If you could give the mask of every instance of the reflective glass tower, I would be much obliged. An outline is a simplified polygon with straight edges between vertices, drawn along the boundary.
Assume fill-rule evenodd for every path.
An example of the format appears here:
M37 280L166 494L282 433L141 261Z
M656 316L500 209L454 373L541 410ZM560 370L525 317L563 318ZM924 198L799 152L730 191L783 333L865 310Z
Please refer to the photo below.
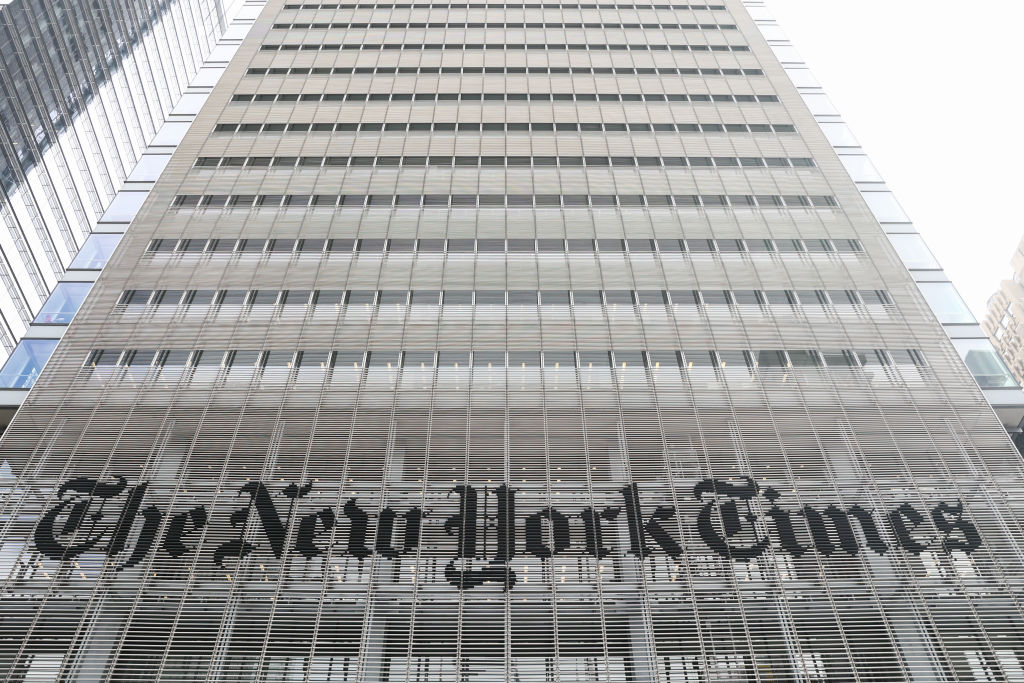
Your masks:
M217 71L210 60L242 4L239 0L105 0L94 2L35 0L0 1L0 217L4 226L0 233L0 361L11 360L0 369L0 425L10 421L6 412L19 404L83 299L116 239L141 203L174 142L174 127L191 120L192 101L211 83L204 75Z
M1019 456L859 190L741 1L682 5L588 2L302 3L271 0L206 102L2 441L0 671L6 680L315 681L1024 681L1021 607L1024 477Z

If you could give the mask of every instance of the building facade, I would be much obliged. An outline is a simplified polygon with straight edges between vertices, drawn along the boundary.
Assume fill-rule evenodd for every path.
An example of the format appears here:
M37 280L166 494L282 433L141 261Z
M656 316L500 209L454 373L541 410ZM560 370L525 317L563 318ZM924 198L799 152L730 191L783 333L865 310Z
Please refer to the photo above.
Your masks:
M194 99L204 97L223 51L234 39L226 34L244 3L237 0L105 0L97 2L14 0L0 3L0 212L3 222L0 237L0 365L9 359L0 371L0 424L6 425L5 412L18 405L83 300L110 250L147 195L148 189L175 144L176 129L194 118Z
M854 134L799 54L770 13L763 0L745 0L744 4L838 157L917 285L935 316L961 356L988 401L1015 442L1024 446L1024 393L1017 379L1003 364L996 349L926 242L868 157Z
M543 3L304 3L270 0L204 104L6 434L2 447L0 671L6 680L319 681L1024 681L1021 607L1024 477L1019 456L865 200L745 4Z
M989 298L986 317L982 324L984 329L1018 382L1024 381L1024 350L1022 346L1024 330L1017 325L1024 315L1024 287L1021 283L1024 279L1024 240L1017 247L1011 259L1013 273L1010 279L1002 281L998 290Z

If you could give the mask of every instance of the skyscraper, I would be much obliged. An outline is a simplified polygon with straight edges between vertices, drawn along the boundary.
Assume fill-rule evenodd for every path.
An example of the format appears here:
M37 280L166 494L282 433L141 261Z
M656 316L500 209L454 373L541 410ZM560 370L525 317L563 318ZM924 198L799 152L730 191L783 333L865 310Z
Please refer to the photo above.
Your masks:
M1024 278L1024 240L1017 247L1010 260L1013 272L1011 278L1001 282L999 289L989 298L987 315L982 325L1019 383L1024 377L1024 353L1022 353L1022 339L1018 321L1024 312L1024 287L1021 283Z
M19 404L90 288L107 254L137 210L202 98L216 79L232 46L244 34L247 3L237 0L101 0L94 2L12 0L0 3L0 212L4 225L0 238L0 429L10 420L6 412Z
M1022 680L1022 471L1020 458L871 211L743 3L672 5L561 2L296 4L271 0L199 113L0 445L3 449L1 671L7 680L618 681Z

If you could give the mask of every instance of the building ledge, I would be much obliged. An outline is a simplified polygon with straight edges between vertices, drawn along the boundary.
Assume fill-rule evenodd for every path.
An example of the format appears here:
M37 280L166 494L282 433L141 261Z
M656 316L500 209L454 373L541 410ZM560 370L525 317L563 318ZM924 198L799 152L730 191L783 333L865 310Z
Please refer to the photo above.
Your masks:
M983 389L984 396L992 406L1005 427L1012 430L1020 428L1024 420L1024 390L1017 388L1007 388L1003 389Z

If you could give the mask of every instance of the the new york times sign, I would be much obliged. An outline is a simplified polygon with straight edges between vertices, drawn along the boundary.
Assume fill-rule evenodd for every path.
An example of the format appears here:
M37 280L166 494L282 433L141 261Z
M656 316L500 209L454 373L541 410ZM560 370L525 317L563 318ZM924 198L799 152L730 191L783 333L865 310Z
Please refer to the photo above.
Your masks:
M54 560L69 561L85 553L105 553L115 572L136 567L152 556L185 559L201 552L216 566L229 570L246 557L267 559L338 557L399 559L417 552L428 524L447 550L446 581L462 590L489 584L511 589L518 580L511 561L519 555L547 559L562 555L584 555L600 560L616 553L641 559L660 554L682 560L681 529L707 547L693 550L735 560L753 560L771 549L797 557L813 552L825 557L932 551L973 553L983 542L960 501L937 501L926 506L897 501L885 509L870 509L857 505L788 506L778 491L748 479L733 481L705 479L686 489L675 489L679 506L642 504L639 485L631 483L603 494L609 498L589 507L521 509L522 492L505 485L486 489L469 485L452 486L434 509L412 506L402 509L367 504L356 497L341 497L335 506L310 509L312 485L248 482L238 490L239 505L221 517L202 504L172 514L147 501L148 482L130 486L124 478L108 481L80 478L67 481L56 491L59 501L43 514L33 535L38 552ZM200 541L216 525L221 526L209 548ZM438 545L432 541L430 555L436 554Z

